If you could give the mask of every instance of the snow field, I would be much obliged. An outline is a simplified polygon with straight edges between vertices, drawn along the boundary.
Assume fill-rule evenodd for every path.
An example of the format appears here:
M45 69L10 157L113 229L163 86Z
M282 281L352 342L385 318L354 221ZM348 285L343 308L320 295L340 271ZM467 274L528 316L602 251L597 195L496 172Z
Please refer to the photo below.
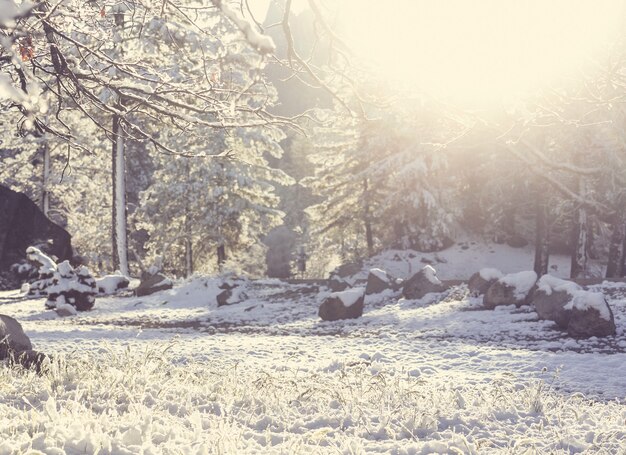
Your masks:
M619 403L587 401L580 393L564 397L551 387L552 376L546 372L539 380L524 381L511 372L503 372L486 383L475 383L459 377L446 377L426 365L414 370L387 366L383 353L363 354L315 367L257 363L216 358L206 361L176 359L177 341L148 344L143 350L112 344L96 352L80 353L52 363L51 370L42 377L6 368L0 369L0 454L35 453L58 454L97 453L101 454L214 453L385 453L408 454L433 453L598 453L616 453L626 448L625 411Z
M316 314L319 304L331 292L269 280L241 283L248 299L236 305L217 308L215 297L220 292L218 279L196 278L148 297L99 297L93 310L63 319L44 307L45 299L21 300L19 291L0 292L0 312L18 318L36 349L57 356L50 372L41 377L0 366L0 454L65 454L326 453L354 454L367 453L415 454L438 453L621 453L626 451L626 288L613 282L591 289L606 292L615 315L618 335L604 339L575 340L565 336L548 321L538 321L532 308L499 307L494 311L481 310L481 300L469 297L464 286L419 300L404 300L393 294L366 296L364 317L351 321L321 322Z

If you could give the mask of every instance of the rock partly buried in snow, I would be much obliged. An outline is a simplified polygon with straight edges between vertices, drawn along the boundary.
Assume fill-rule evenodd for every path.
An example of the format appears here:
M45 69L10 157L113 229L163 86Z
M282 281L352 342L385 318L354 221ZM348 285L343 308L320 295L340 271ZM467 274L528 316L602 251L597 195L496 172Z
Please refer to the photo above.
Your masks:
M445 287L441 281L437 278L435 269L431 265L426 265L417 273L403 283L402 294L404 298L414 300L423 298L427 293L437 293L445 291Z
M336 276L332 276L329 280L328 285L331 291L334 292L338 292L343 291L349 288L350 287L349 283L348 283L341 278L340 278Z
M6 315L0 315L0 360L6 359L10 355L16 352L20 352L32 349L32 345L30 340L23 330L22 327L18 321Z
M538 281L536 290L532 295L532 303L538 315L540 320L550 320L555 322L560 329L567 329L571 315L571 309L565 308L582 288L577 284L573 282L560 279L550 275L545 275Z
M566 309L571 310L571 315L567 329L569 335L576 338L588 338L593 336L600 337L615 335L616 328L612 311L605 299L603 294L580 290L576 292L572 300L566 305Z
M321 319L325 321L334 321L344 319L355 319L363 315L365 291L363 287L350 289L345 291L332 293L329 297L324 300L319 309L318 313Z
M72 306L79 311L85 311L90 310L94 306L97 289L95 280L87 268L83 266L73 269L68 261L64 261L58 265L56 270L53 275L52 284L45 288L48 296L46 307L51 309L68 304Z
M477 297L486 293L490 286L503 276L501 272L494 268L484 268L474 274L469 278L468 286L471 296Z
M493 309L497 306L504 305L510 305L514 304L518 307L528 303L528 297L537 280L537 274L533 271L525 271L506 275L498 280L490 286L485 295L483 301L484 307L488 309Z
M217 306L219 307L229 305L230 303L229 301L232 296L232 293L231 289L226 289L222 291L216 296Z
M118 274L114 274L112 275L107 275L96 280L96 284L98 289L98 293L102 295L111 295L128 288L129 284L128 278L122 275Z
M388 273L383 270L376 268L374 268L369 270L365 292L366 295L378 294L383 292L394 287L395 281Z
M136 296L144 296L148 295L164 290L172 289L173 283L171 280L160 273L143 272L141 277L141 281L139 285L135 291Z
M216 297L218 307L244 302L248 297L245 291L244 280L228 280L218 286L222 290Z
M331 274L341 278L346 278L357 274L362 271L363 265L363 261L358 261L356 262L344 264L336 268Z

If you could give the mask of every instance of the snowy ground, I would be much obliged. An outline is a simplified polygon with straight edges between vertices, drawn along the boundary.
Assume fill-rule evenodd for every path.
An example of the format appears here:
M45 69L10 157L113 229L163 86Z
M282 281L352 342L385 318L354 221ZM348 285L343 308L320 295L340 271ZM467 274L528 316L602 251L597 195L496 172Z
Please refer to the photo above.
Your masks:
M321 322L315 313L324 294L309 286L296 286L268 280L247 285L248 300L230 307L215 307L216 281L199 278L150 297L99 298L93 311L64 319L45 309L43 300L22 300L18 291L0 293L0 313L18 318L37 349L63 359L43 378L0 368L0 454L27 453L121 453L355 453L372 452L406 454L429 453L624 453L626 446L626 287L608 285L619 334L609 339L577 341L567 338L550 323L538 321L533 311L508 307L492 311L479 310L480 300L468 298L463 287L419 301L404 301L390 295L367 298L364 317L355 321Z
M426 264L431 264L436 268L439 278L443 280L469 279L473 273L484 268L495 268L504 273L511 273L533 269L534 257L534 250L532 245L520 248L516 248L503 244L486 243L478 238L464 238L450 247L440 252L428 253L406 250L389 250L368 260L367 267L377 267L390 272L393 276L402 278L409 277ZM549 260L549 273L560 278L569 278L571 257L568 255L551 254ZM588 260L588 271L591 276L601 277L607 265L594 260ZM363 272L367 272L366 266Z

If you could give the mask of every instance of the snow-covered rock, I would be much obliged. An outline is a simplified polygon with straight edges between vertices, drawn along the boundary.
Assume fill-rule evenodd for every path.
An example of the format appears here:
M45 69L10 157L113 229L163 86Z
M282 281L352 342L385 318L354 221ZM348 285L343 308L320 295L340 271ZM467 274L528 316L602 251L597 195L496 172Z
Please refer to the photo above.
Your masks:
M247 295L245 291L245 280L227 280L218 286L222 291L216 295L217 306L219 307L239 303L247 299Z
M518 306L528 303L528 297L537 280L537 274L533 271L525 271L506 275L499 279L488 288L483 300L484 307L491 310L497 306L514 304Z
M532 304L541 320L552 320L562 329L567 329L571 315L571 309L565 308L581 288L579 285L573 282L560 279L546 273L537 283L537 288L532 296Z
M7 358L12 352L19 352L32 349L30 338L25 334L21 325L18 321L11 317L4 315L0 315L0 360Z
M338 292L343 291L349 288L350 287L349 283L348 283L341 278L333 276L329 280L328 285L331 291L334 292Z
M572 312L567 329L569 335L576 338L588 338L593 336L600 337L615 335L616 329L613 313L602 293L578 290L575 294L571 301L564 307Z
M137 296L144 296L152 294L159 291L165 290L172 289L173 283L171 280L160 273L156 273L144 272L141 277L141 281L139 285L135 291Z
M356 262L344 264L338 267L331 273L331 277L336 276L340 278L347 278L357 274L362 271L363 265L363 261L358 261Z
M321 305L318 312L319 317L326 321L333 321L343 319L353 319L362 316L364 306L365 288L360 287L330 294Z
M367 280L366 288L365 293L367 295L378 294L394 287L396 281L386 272L378 268L370 269Z
M468 287L471 295L476 297L485 294L491 285L503 276L501 272L494 268L484 268L474 274L469 278Z
M96 280L96 284L98 289L98 293L102 295L111 295L123 289L127 289L129 285L129 281L128 278L120 274L115 274L111 275L107 275Z
M423 298L427 293L437 293L445 291L445 287L441 281L437 278L436 271L432 266L426 265L417 273L403 283L402 294L404 298L415 300Z

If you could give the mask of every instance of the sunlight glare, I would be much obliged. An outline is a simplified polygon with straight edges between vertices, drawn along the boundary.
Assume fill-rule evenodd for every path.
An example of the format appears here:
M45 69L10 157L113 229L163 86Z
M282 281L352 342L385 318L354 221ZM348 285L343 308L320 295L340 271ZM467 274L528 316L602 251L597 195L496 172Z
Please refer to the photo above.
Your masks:
M577 0L482 0L478 1L456 0L397 0L383 3L372 0L346 0L339 15L346 18L343 27L347 42L359 56L373 64L380 76L392 83L411 85L414 89L466 105L506 104L518 101L542 88L552 85L559 79L568 79L590 62L594 55L609 45L623 23L624 0L585 1Z

